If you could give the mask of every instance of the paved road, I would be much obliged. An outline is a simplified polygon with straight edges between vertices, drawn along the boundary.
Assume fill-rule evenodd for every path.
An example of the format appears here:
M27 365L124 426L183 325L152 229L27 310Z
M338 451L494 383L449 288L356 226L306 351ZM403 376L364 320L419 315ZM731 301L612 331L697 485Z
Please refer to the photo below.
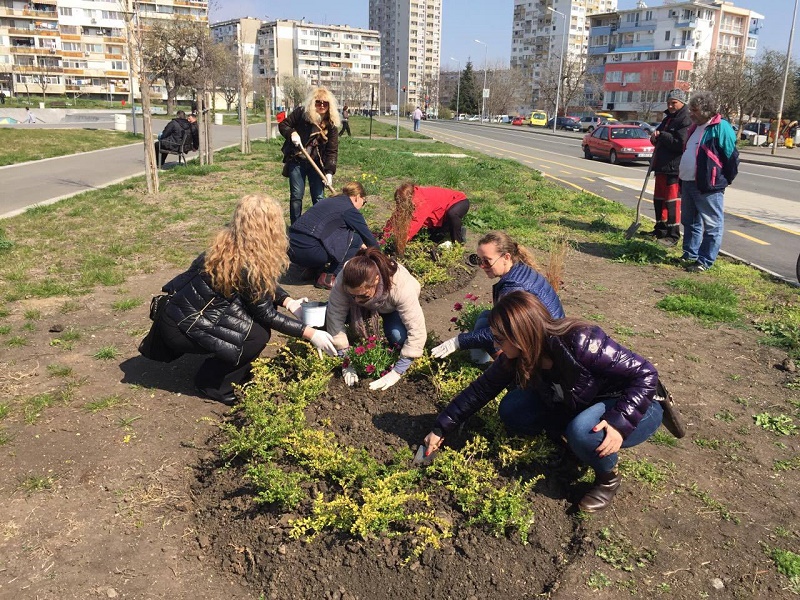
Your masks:
M541 171L548 177L570 187L584 189L634 208L646 171L646 164L614 165L601 161L584 159L581 149L581 135L554 135L540 131L508 126L494 126L446 121L429 121L423 124L423 133L442 141L495 156L513 159ZM800 170L770 166L742 163L736 181L725 193L726 220L722 251L794 282L796 261L800 248L800 201L796 192L800 187ZM653 184L651 180L643 201L642 214L652 216L652 198Z
M135 144L68 156L41 160L23 164L0 167L0 176L2 183L0 190L0 219L18 214L33 205L53 202L88 190L101 188L134 176L142 175L145 171L144 148L142 143ZM213 145L217 149L238 144L240 139L240 128L236 126L215 126L212 130ZM250 125L251 139L265 138L265 124ZM168 121L164 120L154 120L153 131L161 131ZM166 166L176 159L176 155L169 155Z

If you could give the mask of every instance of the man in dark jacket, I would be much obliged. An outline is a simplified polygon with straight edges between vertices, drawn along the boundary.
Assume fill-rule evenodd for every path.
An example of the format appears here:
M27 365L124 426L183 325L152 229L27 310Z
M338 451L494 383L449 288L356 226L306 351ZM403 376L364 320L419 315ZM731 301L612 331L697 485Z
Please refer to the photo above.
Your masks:
M680 89L673 89L668 94L667 107L664 118L650 138L655 147L652 169L655 174L655 188L653 198L656 222L652 235L662 244L669 247L675 246L680 238L681 201L678 174L678 168L688 134L688 129L692 123L686 105L687 93Z
M196 117L192 114L187 118L184 111L178 111L175 119L171 120L164 129L155 145L157 155L158 165L163 167L168 153L176 153L180 151L182 143L184 153L192 151L196 151L199 147L199 132L196 123Z
M308 269L319 269L327 266L316 281L315 286L324 289L331 289L345 262L354 256L363 247L379 246L360 211L366 203L365 190L359 182L350 182L343 187L342 195L326 198L315 204L291 225L289 232L289 256L293 263Z

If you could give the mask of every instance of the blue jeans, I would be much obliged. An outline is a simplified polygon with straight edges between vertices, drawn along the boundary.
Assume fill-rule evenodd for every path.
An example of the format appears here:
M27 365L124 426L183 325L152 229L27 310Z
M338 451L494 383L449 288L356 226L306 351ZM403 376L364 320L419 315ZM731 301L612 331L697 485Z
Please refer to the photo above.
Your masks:
M312 204L316 204L320 200L324 198L324 185L322 180L311 165L306 162L300 162L296 163L292 163L289 169L290 197L290 223L294 223L299 218L302 213L302 202L305 191L305 180L308 179Z
M401 347L405 344L408 336L407 330L398 312L394 312L381 315L383 322L383 327L384 333L389 344Z
M421 121L418 119L414 119L413 124L414 122L413 129L415 131L419 131L420 129L420 125Z
M614 397L601 400L571 418L567 415L545 405L535 391L528 389L517 389L508 393L500 402L498 413L509 432L526 435L538 435L545 429L562 431L567 439L570 448L583 464L587 464L599 473L606 473L613 470L618 460L618 454L614 453L603 458L598 457L596 450L604 439L604 431L593 432L592 428L599 423L604 413L615 405L618 399ZM636 428L623 442L622 448L635 446L649 439L658 428L662 420L663 410L659 402L653 401Z
M720 250L723 234L724 217L723 206L724 192L701 193L695 182L681 180L681 222L684 228L683 249L683 258L687 260L693 260L708 268L712 266Z

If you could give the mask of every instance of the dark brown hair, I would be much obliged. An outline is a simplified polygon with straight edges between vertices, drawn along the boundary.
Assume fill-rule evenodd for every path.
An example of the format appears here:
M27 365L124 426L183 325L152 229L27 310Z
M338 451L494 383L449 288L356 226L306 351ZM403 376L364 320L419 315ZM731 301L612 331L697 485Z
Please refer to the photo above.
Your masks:
M357 254L345 264L342 274L344 286L350 289L356 289L367 283L373 281L379 274L384 288L384 293L388 293L391 289L392 277L397 271L397 263L385 255L376 247L371 247L359 250Z
M342 193L347 196L351 198L357 196L366 197L366 193L364 187L360 182L355 181L351 181L342 186Z
M589 325L584 320L572 318L553 319L547 309L537 297L525 291L516 291L503 296L491 310L489 318L489 326L498 337L505 339L520 351L520 356L516 360L517 379L520 387L525 387L532 375L539 368L542 357L547 355L547 339L551 336L562 336L577 327Z

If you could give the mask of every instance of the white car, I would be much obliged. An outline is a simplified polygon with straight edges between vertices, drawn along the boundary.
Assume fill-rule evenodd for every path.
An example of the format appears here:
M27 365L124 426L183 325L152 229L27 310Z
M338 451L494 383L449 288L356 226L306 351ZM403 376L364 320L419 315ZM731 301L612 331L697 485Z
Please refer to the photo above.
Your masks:
M476 115L472 115L466 120L471 121L480 121L480 116Z

